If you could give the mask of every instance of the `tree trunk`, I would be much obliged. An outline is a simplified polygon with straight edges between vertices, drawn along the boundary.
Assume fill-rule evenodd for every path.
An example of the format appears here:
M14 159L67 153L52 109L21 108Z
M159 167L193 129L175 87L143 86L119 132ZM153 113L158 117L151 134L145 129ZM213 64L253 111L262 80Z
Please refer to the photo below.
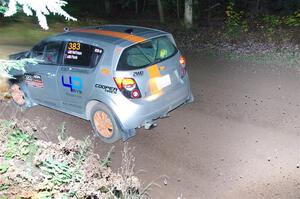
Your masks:
M136 0L135 3L135 14L138 14L138 0Z
M257 0L256 5L256 16L260 15L259 14L260 4L260 0Z
M177 17L179 20L180 16L180 0L178 0L176 1L177 13Z
M187 28L191 28L193 25L193 0L185 0L185 6L184 21L185 25Z
M146 7L146 0L144 0L143 3L143 13L145 11Z
M165 22L164 17L164 13L162 5L161 0L157 0L158 8L159 15L160 19L160 22L163 23Z
M110 0L106 0L104 1L105 11L106 15L110 15L111 13L111 4Z
M144 12L146 8L146 0L144 0L143 3L143 7L142 11Z

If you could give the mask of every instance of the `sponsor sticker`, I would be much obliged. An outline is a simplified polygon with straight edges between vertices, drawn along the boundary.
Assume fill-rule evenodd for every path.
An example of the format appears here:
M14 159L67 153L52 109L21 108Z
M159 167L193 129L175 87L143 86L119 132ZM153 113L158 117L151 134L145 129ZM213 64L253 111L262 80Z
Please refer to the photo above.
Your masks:
M28 86L38 88L42 88L44 87L44 83L40 75L32 75L26 74L25 77L25 82Z
M83 83L81 79L81 78L74 76L61 76L61 81L63 86L67 88L70 88L70 91L73 93L82 94Z
M101 89L102 89L106 92L114 94L116 94L118 90L117 88L109 86L98 84L96 84L95 87Z
M97 53L101 54L102 53L102 49L96 48L95 48L94 52Z
M110 72L108 68L103 68L102 70L101 68L101 73L106 76L110 74Z

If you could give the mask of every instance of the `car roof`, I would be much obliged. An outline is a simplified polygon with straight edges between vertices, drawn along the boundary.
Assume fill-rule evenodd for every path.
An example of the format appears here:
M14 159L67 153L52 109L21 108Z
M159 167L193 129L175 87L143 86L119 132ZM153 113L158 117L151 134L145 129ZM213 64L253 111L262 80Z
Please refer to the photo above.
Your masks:
M67 32L54 36L54 38L69 40L79 40L92 42L96 43L100 42L109 45L123 47L131 46L132 44L141 42L149 39L155 37L170 34L164 31L148 28L138 26L122 25L101 25L103 26L98 26L84 27L79 29L71 30Z

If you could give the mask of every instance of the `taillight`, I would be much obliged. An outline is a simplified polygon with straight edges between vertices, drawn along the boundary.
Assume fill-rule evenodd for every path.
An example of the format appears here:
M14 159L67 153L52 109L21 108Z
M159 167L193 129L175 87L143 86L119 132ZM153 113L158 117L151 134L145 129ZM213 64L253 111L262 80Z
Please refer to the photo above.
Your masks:
M114 80L118 88L122 93L124 96L128 98L133 99L141 98L141 94L137 84L135 80L132 78L123 78L115 77Z
M180 73L181 77L184 77L186 74L186 60L185 59L181 54L179 58L180 68Z
M186 62L184 57L181 55L179 59L179 63L182 65L185 65Z

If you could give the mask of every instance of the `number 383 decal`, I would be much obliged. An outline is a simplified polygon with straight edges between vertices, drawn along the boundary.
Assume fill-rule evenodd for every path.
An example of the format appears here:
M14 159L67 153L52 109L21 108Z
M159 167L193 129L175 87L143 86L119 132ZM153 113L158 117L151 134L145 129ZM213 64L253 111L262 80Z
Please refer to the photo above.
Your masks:
M69 42L68 45L68 50L80 50L81 46L79 42Z

